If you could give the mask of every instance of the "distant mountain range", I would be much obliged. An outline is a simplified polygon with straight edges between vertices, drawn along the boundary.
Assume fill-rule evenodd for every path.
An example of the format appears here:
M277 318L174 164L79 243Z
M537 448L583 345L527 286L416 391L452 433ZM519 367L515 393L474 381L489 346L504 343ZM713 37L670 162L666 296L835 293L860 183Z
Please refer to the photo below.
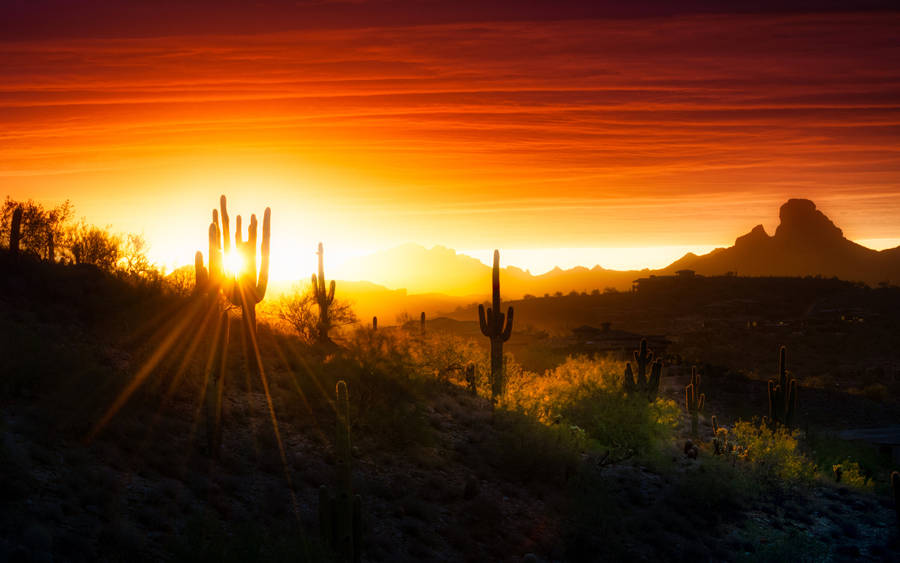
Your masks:
M580 267L564 270L556 268L539 276L511 265L502 269L503 298L515 299L527 294L538 296L560 292L603 290L609 288L629 290L634 279L651 275L670 275L681 269L689 269L703 275L721 275L731 272L744 276L797 276L818 275L876 284L883 282L900 283L900 247L879 251L867 248L845 238L842 231L808 199L791 199L780 207L780 224L772 237L768 235L762 225L758 225L728 248L719 248L700 256L690 253L666 267L658 270L611 270L596 266L592 268ZM409 294L435 293L479 299L489 292L490 267L471 257L440 246L429 249L413 244L407 244L355 260L348 277L368 280L390 288L405 288Z

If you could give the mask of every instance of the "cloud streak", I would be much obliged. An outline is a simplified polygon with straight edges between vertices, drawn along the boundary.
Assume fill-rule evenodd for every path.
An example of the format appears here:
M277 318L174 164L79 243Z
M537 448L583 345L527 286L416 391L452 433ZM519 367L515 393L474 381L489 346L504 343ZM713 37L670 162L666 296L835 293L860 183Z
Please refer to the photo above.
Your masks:
M893 12L733 15L707 14L699 3L696 12L661 19L658 12L642 17L478 21L429 24L417 20L405 25L267 31L241 35L226 25L203 34L157 36L154 32L70 37L50 32L6 36L0 61L0 178L18 192L62 190L61 175L90 175L90 198L112 193L122 177L155 169L168 178L214 160L223 168L277 169L284 178L304 178L310 169L340 178L326 183L335 206L377 200L378 215L447 217L438 224L423 221L395 237L420 234L429 226L452 232L470 225L453 219L477 205L481 214L512 216L503 226L489 226L482 236L521 242L534 234L534 214L544 212L542 237L564 244L598 244L620 233L645 241L670 214L686 216L712 204L701 225L686 226L685 240L721 242L747 225L733 225L736 216L766 213L788 196L803 196L847 206L851 229L871 238L900 236L886 227L900 205L900 45L895 38L900 16ZM631 199L633 218L613 218L614 211ZM480 247L472 238L458 244ZM582 240L594 226L594 240Z

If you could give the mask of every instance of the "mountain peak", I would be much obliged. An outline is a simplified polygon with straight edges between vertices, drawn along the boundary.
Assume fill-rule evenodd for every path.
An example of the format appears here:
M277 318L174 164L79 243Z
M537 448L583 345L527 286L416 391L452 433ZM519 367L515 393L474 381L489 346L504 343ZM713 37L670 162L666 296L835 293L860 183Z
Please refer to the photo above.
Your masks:
M807 199L790 199L781 206L779 214L781 224L777 227L774 237L781 240L796 240L808 242L815 242L830 241L843 238L843 232L828 217L818 210L813 202Z
M737 238L735 242L735 247L757 244L761 241L768 241L770 237L765 230L764 226L760 224L754 227L750 232Z

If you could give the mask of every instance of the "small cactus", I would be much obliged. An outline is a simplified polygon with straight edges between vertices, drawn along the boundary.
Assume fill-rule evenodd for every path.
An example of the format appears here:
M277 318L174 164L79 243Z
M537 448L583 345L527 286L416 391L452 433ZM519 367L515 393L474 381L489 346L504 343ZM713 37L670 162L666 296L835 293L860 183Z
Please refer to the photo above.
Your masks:
M423 338L424 337L426 330L426 315L424 311L423 310L420 314L420 334Z
M323 259L324 255L323 244L319 241L317 250L318 262L318 276L314 273L311 278L315 299L319 309L318 336L319 343L324 345L331 342L329 335L331 324L329 312L330 307L334 301L336 283L333 279L326 288Z
M377 316L373 316L372 321L372 329L373 331L377 331L378 325L378 321Z
M900 472L895 471L891 473L891 483L892 493L894 504L896 514L897 512L898 522L898 528L900 528Z
M716 415L711 415L711 424L713 431L713 439L714 455L722 455L729 453L733 450L733 445L728 443L728 433L727 429L723 427L719 427Z
M642 339L639 350L633 353L634 359L638 369L637 378L635 376L630 363L626 363L623 387L626 392L633 393L638 393L644 396L651 402L655 400L658 393L662 366L662 360L653 361L653 352L648 348L646 339ZM650 373L648 378L646 369L650 365Z
M685 388L685 403L686 409L691 416L691 436L698 437L698 422L699 414L703 409L705 398L705 394L699 393L700 381L700 375L696 372L696 368L692 366L692 371L690 383Z
M320 529L323 541L334 551L341 563L358 563L361 559L361 496L352 494L352 452L350 432L349 403L348 387L342 379L336 386L337 432L335 446L337 461L337 491L333 495L324 484L320 487L319 504Z
M482 333L491 340L491 389L492 401L495 401L505 393L505 383L503 357L503 343L509 340L511 333L514 312L513 307L509 307L506 316L500 311L500 282L499 251L495 249L493 258L492 279L492 306L485 311L484 305L479 305L479 322ZM424 328L424 312L422 318Z
M466 383L467 391L473 395L477 395L476 372L476 367L474 363L469 363L465 370L465 379Z
M797 405L797 394L798 384L796 379L788 379L786 364L786 350L783 345L779 351L779 375L777 380L771 378L768 382L768 404L769 414L767 420L770 426L782 425L790 428L793 423Z
M14 209L10 226L9 245L9 249L10 253L13 257L18 256L21 238L21 223L23 212L21 204Z

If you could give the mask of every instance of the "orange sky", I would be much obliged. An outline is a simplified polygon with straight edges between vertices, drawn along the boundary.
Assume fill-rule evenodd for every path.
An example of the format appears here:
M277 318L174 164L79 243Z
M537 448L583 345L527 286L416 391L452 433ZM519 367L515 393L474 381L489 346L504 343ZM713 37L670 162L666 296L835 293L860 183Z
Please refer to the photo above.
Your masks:
M158 261L189 263L195 249L204 249L209 212L221 192L229 195L232 212L248 214L273 206L273 249L284 277L312 271L319 239L337 260L410 241L466 249L514 249L520 266L542 272L552 259L545 250L530 260L526 249L570 248L561 265L578 263L578 248L668 247L705 249L728 243L760 222L773 232L779 205L789 197L808 197L853 239L886 239L875 246L894 244L900 239L900 20L898 12L713 14L708 12L615 14L571 12L572 18L549 17L539 10L427 16L354 18L348 15L378 3L322 3L349 11L303 20L299 7L283 20L275 12L242 26L239 16L165 26L161 17L123 19L128 25L72 12L70 26L49 22L19 5L23 24L7 26L0 42L0 191L16 198L33 198L49 204L68 198L89 221L124 231L144 232ZM585 251L587 265L613 253Z

